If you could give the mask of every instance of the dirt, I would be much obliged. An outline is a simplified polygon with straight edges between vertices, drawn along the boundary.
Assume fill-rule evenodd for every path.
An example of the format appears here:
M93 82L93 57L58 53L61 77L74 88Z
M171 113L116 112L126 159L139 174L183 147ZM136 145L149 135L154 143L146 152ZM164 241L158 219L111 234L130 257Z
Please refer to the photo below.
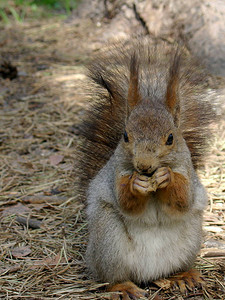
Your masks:
M1 216L0 241L1 258L0 265L0 299L104 299L109 296L104 289L105 283L97 283L90 278L85 267L84 256L87 239L84 205L80 201L75 188L76 174L74 167L76 160L75 149L79 142L79 123L87 106L86 89L87 82L85 67L91 56L106 46L105 42L111 36L108 22L92 22L89 18L79 22L72 20L62 21L58 18L20 23L0 27L0 53L2 60L6 60L17 69L17 77L13 80L0 78L0 212ZM224 172L225 130L225 123L221 122L216 127L215 141L210 156L200 174L202 181L208 190L209 202L204 221L204 243L196 264L205 279L206 284L182 296L178 290L171 291L164 286L160 289L152 283L148 288L151 299L223 299L224 295L225 221L225 176ZM122 38L127 37L125 32Z

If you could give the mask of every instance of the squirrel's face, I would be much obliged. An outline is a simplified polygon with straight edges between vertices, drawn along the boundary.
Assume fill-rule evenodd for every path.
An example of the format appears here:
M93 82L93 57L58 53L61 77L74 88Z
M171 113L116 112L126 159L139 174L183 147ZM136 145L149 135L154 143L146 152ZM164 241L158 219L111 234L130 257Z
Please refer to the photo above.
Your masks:
M180 131L174 124L173 117L165 108L161 107L156 108L143 106L137 107L132 111L125 128L123 140L123 149L130 154L132 158L134 169L140 173L143 173L151 175L158 167L167 166L176 159L176 154L178 143L182 138Z

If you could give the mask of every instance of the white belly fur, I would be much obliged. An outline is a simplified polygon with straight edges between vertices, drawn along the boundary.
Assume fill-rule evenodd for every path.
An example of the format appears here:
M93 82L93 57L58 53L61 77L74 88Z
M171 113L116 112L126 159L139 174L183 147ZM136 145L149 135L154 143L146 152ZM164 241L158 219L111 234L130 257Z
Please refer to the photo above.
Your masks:
M191 259L193 260L198 251L201 242L199 222L193 218L192 223L190 219L188 225L184 222L173 224L167 227L163 226L150 226L150 228L137 227L137 224L133 226L129 226L128 230L132 241L131 246L126 257L124 257L125 261L125 265L129 268L133 278L132 279L137 282L153 280L170 274L179 271L181 267L189 264ZM193 230L197 233L193 235Z

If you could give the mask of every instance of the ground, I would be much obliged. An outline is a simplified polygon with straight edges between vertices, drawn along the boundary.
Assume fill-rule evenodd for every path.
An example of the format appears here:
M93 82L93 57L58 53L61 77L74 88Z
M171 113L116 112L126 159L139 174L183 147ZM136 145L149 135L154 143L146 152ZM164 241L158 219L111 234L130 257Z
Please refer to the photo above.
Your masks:
M18 68L18 77L12 80L0 78L0 220L1 224L0 231L0 299L104 299L110 296L104 289L107 284L94 282L88 275L85 268L84 257L87 240L87 225L85 220L84 205L80 200L75 188L76 176L75 168L76 158L75 149L79 142L79 123L87 105L85 86L87 82L84 68L91 54L98 51L102 45L97 36L100 24L93 24L90 20L80 23L64 22L56 17L48 20L0 26L0 52L2 60L7 60ZM166 289L168 282L153 284L148 287L151 299L224 299L225 253L225 165L224 161L225 147L225 122L216 125L215 141L212 147L211 154L199 174L208 191L209 203L204 216L204 241L196 265L205 279L205 285L183 295L177 290Z

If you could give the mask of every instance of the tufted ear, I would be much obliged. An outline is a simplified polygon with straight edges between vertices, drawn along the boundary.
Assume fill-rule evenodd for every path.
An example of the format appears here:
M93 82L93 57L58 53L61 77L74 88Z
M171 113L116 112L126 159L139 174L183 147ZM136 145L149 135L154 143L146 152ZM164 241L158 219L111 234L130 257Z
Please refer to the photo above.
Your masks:
M137 58L135 54L135 53L131 56L130 65L130 77L128 93L128 105L130 110L132 110L141 100L141 98L139 90L139 68Z
M180 116L180 109L179 88L179 78L180 62L180 58L181 58L180 54L177 49L174 58L169 71L169 79L167 87L166 96L166 104L167 108L172 115L176 126L179 126Z

